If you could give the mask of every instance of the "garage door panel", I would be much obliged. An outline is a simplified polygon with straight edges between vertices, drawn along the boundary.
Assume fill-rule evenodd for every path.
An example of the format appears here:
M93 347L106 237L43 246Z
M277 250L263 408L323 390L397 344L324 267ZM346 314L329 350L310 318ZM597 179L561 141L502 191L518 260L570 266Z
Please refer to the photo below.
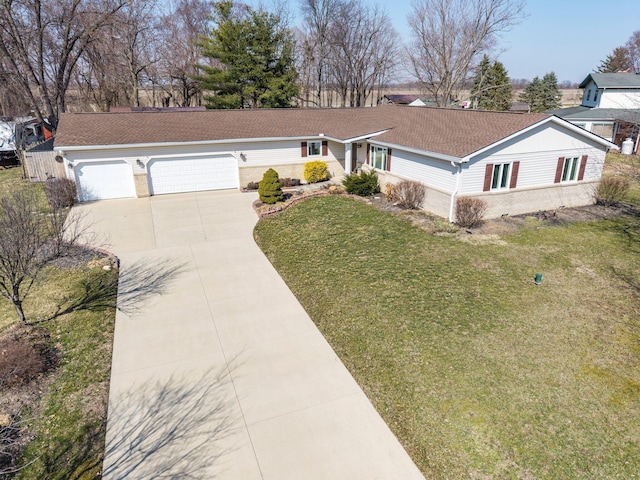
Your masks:
M221 156L156 159L149 163L149 174L151 191L153 195L197 191L239 188L237 159L230 155L219 155Z
M77 186L79 199L81 202L116 198L127 198L136 196L132 167L124 161L110 161L106 162L79 162L74 169L75 180Z

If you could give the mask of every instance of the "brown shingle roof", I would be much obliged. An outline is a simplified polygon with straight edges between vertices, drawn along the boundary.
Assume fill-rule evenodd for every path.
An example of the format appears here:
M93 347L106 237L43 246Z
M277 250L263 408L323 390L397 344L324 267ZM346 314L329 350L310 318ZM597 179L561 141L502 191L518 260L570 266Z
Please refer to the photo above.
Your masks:
M191 142L256 138L315 137L320 134L342 140L390 130L375 138L380 141L426 151L461 157L487 146L548 117L540 114L520 114L386 105L373 108L341 109L272 109L250 110L213 110L202 112L158 112L61 114L55 143L57 148L64 147Z

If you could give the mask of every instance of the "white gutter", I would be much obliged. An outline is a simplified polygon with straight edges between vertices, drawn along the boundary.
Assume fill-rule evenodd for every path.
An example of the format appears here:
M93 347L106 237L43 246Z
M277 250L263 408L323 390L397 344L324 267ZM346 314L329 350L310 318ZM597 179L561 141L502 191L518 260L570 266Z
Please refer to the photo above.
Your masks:
M311 135L307 136L287 137L273 137L251 138L230 138L215 140L206 140L182 142L165 142L139 143L104 145L63 146L56 146L55 150L74 151L97 150L111 149L132 148L166 147L181 146L207 145L241 143L253 143L277 141L287 141L308 140L314 138L331 140L343 144L343 140L319 134L317 136Z
M460 189L461 184L462 170L462 163L452 161L451 164L455 169L456 181L456 185L454 190L451 195L450 207L449 212L449 221L453 224L455 220L454 216L455 204L455 200L458 193Z

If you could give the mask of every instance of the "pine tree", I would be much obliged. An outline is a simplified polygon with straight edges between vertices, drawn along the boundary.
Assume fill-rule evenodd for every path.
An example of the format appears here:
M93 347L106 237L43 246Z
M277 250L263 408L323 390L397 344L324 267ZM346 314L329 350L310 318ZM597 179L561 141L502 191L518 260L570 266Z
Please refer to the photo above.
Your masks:
M632 70L633 64L630 58L628 49L624 47L618 47L602 61L596 71L600 73L607 73L626 72Z
M520 95L518 100L528 103L531 111L538 113L558 108L562 105L560 101L562 94L558 86L557 78L554 72L546 73L542 79L535 77L532 82L528 84Z
M284 28L279 17L267 12L246 7L237 7L229 0L214 3L214 20L216 25L211 34L200 42L201 54L206 58L213 59L218 66L198 66L204 73L198 77L202 89L214 93L205 98L208 108L289 107L292 99L298 94L297 75L294 64L294 42L291 32Z
M486 54L477 69L472 89L472 107L485 110L496 110L501 111L508 110L512 102L512 89L507 72L504 66L501 62L495 62L491 65Z
M542 80L543 90L542 106L543 110L542 111L556 109L561 107L561 101L562 93L559 88L557 78L554 72L550 72L545 74Z

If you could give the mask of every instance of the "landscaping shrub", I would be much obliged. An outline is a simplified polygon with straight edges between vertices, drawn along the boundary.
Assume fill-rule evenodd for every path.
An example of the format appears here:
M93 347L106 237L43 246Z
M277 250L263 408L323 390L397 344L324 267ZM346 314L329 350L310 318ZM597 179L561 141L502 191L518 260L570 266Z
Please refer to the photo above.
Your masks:
M370 196L381 191L378 181L378 177L375 171L368 172L363 170L360 174L355 173L346 176L343 181L343 185L348 193L363 196Z
M411 209L421 209L426 193L426 187L420 182L409 180L403 180L395 187L395 197L401 206Z
M264 173L262 181L260 181L258 191L260 201L267 204L273 204L284 199L284 197L278 175L276 171L270 168Z
M280 183L282 187L295 187L300 186L301 183L299 179L295 178L287 178L289 177L280 179Z
M304 176L305 180L309 183L315 183L326 180L329 178L327 163L323 161L318 160L305 163L304 168Z
M384 190L384 194L387 201L395 201L397 198L396 193L397 195L397 188L395 184L391 183L387 183L385 186Z
M609 206L615 205L624 200L630 188L630 184L627 179L620 177L603 177L599 185L596 196L597 203Z
M0 388L3 389L27 383L46 370L47 363L43 355L30 343L28 339L10 336L0 340Z
M259 187L259 182L255 182L251 181L252 182L248 182L246 189L249 190L257 190Z
M456 201L456 210L455 208L456 223L461 226L467 228L475 227L481 224L485 211L486 213L487 206L486 202L482 199L466 197L459 197Z
M69 208L75 204L77 195L76 185L74 181L66 178L48 178L45 183L45 189L47 198L51 208L55 210L63 208Z

